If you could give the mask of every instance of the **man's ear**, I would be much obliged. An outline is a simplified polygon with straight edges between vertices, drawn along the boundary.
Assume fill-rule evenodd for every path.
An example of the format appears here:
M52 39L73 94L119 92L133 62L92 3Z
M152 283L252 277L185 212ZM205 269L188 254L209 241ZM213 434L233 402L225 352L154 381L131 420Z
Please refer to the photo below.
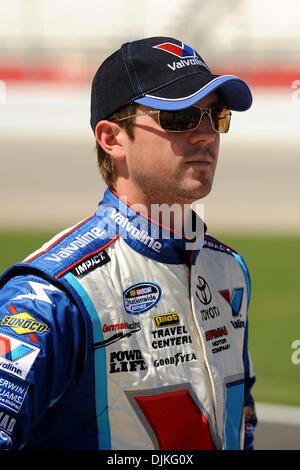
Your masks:
M95 136L98 143L107 154L111 155L111 157L117 160L123 160L125 157L124 147L123 149L121 134L123 132L118 124L105 120L103 120L98 122L95 131Z

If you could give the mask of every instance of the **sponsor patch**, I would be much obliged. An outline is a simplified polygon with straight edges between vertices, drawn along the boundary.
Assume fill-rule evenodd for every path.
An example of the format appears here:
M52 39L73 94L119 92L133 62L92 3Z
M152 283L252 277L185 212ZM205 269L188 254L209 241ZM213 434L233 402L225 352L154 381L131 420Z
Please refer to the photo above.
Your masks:
M100 267L106 264L110 261L110 257L109 256L105 250L102 251L80 263L71 270L71 273L77 277L81 278L85 276L85 275L99 267Z
M0 430L1 430L9 434L12 434L16 421L16 419L7 414L2 411L0 411Z
M141 323L132 321L134 322L129 323L125 321L124 322L111 324L110 325L104 324L102 329L103 333L122 330L127 330L140 329L140 324Z
M6 378L0 375L0 406L4 407L17 413L19 412L29 387L29 384L24 385L24 383L14 378Z
M220 312L217 306L212 306L212 307L201 309L200 314L201 312L201 318L203 322L208 320L213 319L220 316Z
M128 234L131 238L139 241L159 254L162 247L162 243L157 240L153 239L145 230L141 230L134 225L134 222L130 222L130 220L119 212L113 207L112 213L110 214L110 218L116 222L121 228L125 229Z
M239 315L241 308L243 297L244 290L243 287L233 288L232 296L230 293L229 289L226 289L219 291L220 293L223 297L228 303L231 306L232 312L233 317L237 317Z
M148 282L144 283L138 283L131 286L123 292L123 300L125 309L127 313L136 315L146 311L153 307L159 300L161 295L161 290L159 286L153 283Z
M24 380L27 376L29 371L33 364L40 350L40 349L36 347L24 342L3 334L0 334L0 371L6 372Z
M183 354L185 353L178 353L173 356L165 358L161 358L157 360L154 360L154 367L160 367L164 366L173 365L177 367L180 364L192 361L197 360L196 355L193 353Z
M220 242L208 239L205 237L204 241L203 248L208 248L213 250L222 252L227 253L231 255L233 255L231 249Z
M52 251L50 252L50 256L45 257L45 259L51 261L60 263L63 260L73 255L77 251L93 242L98 239L102 239L106 232L101 230L97 227L93 227L88 231L82 234L75 237L68 245L63 247L55 253Z
M5 315L1 322L1 326L10 328L11 330L20 335L33 333L36 334L43 334L49 331L49 327L45 323L38 321L32 316L26 312L17 313L12 305L8 308L11 314Z
M152 342L152 348L157 349L173 347L180 346L184 344L192 344L192 339L184 325L180 326L172 326L159 329L152 331L152 335L154 339Z
M140 350L128 350L130 351L123 350L118 351L110 353L110 373L127 372L134 372L139 371L146 370L146 365L143 358L142 354Z
M228 333L225 325L221 327L216 328L218 329L213 329L205 332L206 341L210 341L225 335L228 335Z
M199 276L198 277L198 281L196 285L196 295L201 303L205 305L207 305L211 302L212 298L212 296L211 291L207 282L203 277Z
M116 342L125 338L127 338L140 331L142 329L138 325L135 329L131 329L127 332L121 331L102 341L95 343L94 344L93 349L97 349L108 346Z
M177 312L169 312L171 313L162 314L154 316L153 319L156 328L159 328L171 325L178 325L180 322Z

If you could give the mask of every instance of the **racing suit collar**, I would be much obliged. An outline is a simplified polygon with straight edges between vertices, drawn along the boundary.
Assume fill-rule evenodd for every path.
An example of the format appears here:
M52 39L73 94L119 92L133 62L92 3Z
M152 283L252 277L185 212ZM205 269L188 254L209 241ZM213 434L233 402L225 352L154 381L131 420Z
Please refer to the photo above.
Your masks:
M195 212L191 210L191 223L188 229L193 236L191 238L181 235L174 230L151 219L142 213L134 209L127 201L122 198L111 188L107 188L95 214L99 217L99 224L109 232L109 236L113 238L118 234L133 249L143 255L160 262L172 264L181 264L185 263L189 265L194 264L196 258L204 242L204 234L206 230L206 226L202 220Z

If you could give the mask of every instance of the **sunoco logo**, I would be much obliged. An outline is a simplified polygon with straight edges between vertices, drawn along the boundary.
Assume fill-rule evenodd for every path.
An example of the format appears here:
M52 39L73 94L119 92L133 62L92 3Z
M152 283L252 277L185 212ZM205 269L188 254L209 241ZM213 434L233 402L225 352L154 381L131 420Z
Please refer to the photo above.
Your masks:
M17 313L12 315L7 315L3 318L1 322L1 326L9 327L11 329L16 333L21 335L30 333L41 334L46 333L49 329L48 325L42 322L37 321L37 320L26 312Z
M161 290L159 286L153 283L138 283L128 288L123 294L123 300L125 309L127 313L136 315L146 311L152 307L158 302L161 295Z

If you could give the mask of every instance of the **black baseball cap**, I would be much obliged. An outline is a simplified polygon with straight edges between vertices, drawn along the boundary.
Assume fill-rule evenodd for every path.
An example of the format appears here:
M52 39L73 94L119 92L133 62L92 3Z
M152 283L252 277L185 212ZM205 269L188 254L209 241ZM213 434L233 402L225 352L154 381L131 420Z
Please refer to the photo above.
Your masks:
M109 117L126 105L135 103L162 110L178 110L191 106L217 89L224 104L234 111L244 111L250 108L252 101L252 94L247 84L241 79L232 75L218 75L212 74L205 62L194 49L178 40L170 37L153 37L124 43L120 49L107 58L100 66L93 79L91 95L91 126L94 132L98 122Z

